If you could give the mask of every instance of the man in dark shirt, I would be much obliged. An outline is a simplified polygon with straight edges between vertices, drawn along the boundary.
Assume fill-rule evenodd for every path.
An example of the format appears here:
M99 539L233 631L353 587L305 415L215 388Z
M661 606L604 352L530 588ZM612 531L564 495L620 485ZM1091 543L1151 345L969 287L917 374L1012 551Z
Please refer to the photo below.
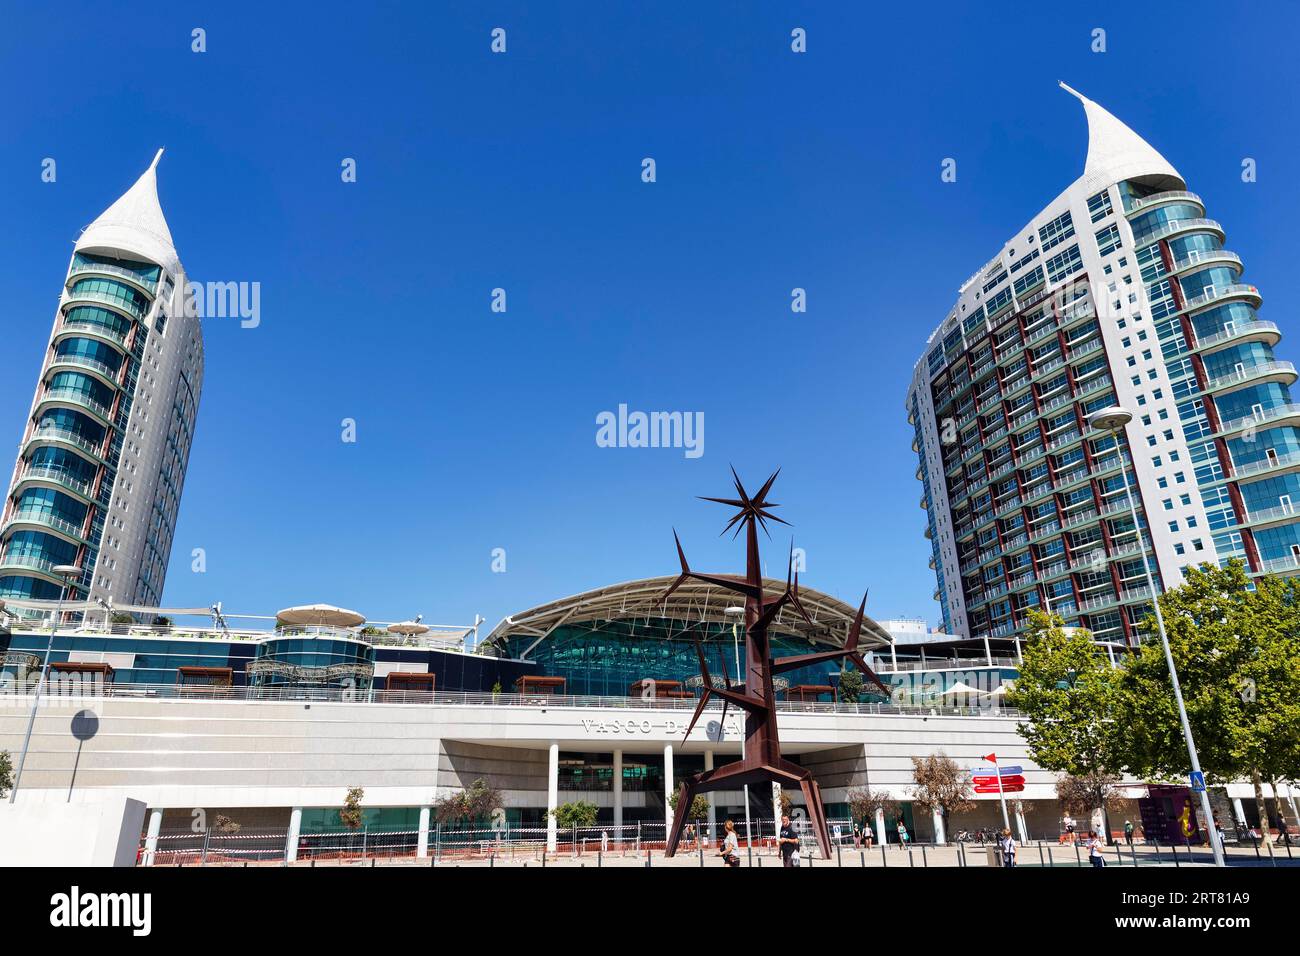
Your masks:
M783 813L781 820L781 826L778 836L778 846L781 854L783 867L791 867L796 865L793 859L795 852L799 849L800 841L788 815Z

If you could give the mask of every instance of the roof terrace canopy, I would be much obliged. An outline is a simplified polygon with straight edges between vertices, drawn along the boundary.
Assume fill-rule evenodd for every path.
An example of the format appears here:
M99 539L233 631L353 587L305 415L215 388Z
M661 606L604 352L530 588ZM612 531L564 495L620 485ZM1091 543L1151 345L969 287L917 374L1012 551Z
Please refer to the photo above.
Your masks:
M360 626L365 623L365 616L354 611L323 604L313 604L284 609L278 612L277 619L288 625L344 628Z
M588 591L526 610L503 619L485 640L489 643L512 637L530 636L542 641L561 625L622 620L650 619L731 624L739 620L724 611L741 603L737 595L710 583L687 580L664 603L663 596L676 578L665 576L620 583ZM800 586L799 597L813 623L812 627L787 605L770 628L772 633L798 636L815 643L842 647L858 608L820 591ZM865 650L890 645L889 632L865 615L859 645ZM776 598L785 590L785 580L763 579L767 596Z

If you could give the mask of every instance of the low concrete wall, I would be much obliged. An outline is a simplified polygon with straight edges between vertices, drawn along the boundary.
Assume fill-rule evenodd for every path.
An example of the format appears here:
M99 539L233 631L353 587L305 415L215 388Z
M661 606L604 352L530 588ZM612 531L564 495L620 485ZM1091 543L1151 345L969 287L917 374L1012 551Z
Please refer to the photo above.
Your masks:
M92 802L64 803L34 799L26 800L21 793L16 804L0 803L0 845L7 866L134 867L146 810L145 803L121 796L109 795Z

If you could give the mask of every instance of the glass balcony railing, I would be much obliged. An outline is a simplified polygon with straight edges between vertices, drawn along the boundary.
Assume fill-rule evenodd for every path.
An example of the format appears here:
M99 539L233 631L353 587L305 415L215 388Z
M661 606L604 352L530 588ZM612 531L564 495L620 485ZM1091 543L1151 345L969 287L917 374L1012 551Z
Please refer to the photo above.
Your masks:
M1227 374L1208 379L1205 388L1206 392L1218 391L1261 378L1285 382L1290 385L1295 382L1297 375L1294 364L1288 361L1272 361L1259 363L1241 368Z
M40 400L68 401L84 407L93 412L106 422L111 422L111 412L109 408L91 398L85 393L76 389L68 388L52 388L46 390Z
M138 320L143 320L147 311L128 299L98 290L80 289L66 292L66 303L83 302L90 302L106 306L124 313Z
M1186 191L1165 191L1131 201L1125 212L1126 216L1131 216L1141 210L1171 202L1182 201L1189 201L1199 206L1204 212L1205 206L1199 195Z
M106 275L124 279L136 285L151 295L155 292L157 285L157 280L151 281L142 277L133 270L110 264L93 262L89 260L73 264L67 278L67 284L70 286L75 278L86 275Z
M59 366L69 366L91 370L116 385L119 369L115 369L108 364L81 354L71 353L56 354L50 359L50 367Z
M1223 286L1209 286L1199 294L1186 300L1182 312L1188 312L1208 306L1220 301L1231 298L1246 298L1252 301L1253 307L1258 308L1262 303L1262 297L1257 288L1253 285L1242 283L1235 283Z
M1236 323L1230 328L1226 328L1220 332L1203 337L1197 337L1195 347L1196 351L1205 351L1235 340L1249 339L1265 341L1274 346L1281 338L1279 327L1275 323L1261 320L1256 321Z
M37 442L52 441L57 441L72 445L99 458L99 444L91 441L71 430L46 427L35 430L28 440L28 447Z
M1286 403L1272 408L1264 409L1259 414L1245 416L1221 423L1219 430L1216 434L1225 435L1253 426L1257 428L1267 427L1277 422L1289 419L1296 419L1300 422L1300 403Z
M1208 231L1217 233L1220 241L1227 237L1221 225L1215 220L1204 218L1195 218L1173 221L1168 223L1140 238L1135 237L1135 241L1141 246L1149 245L1184 231Z
M57 516L46 510L25 508L17 510L10 518L8 524L33 524L52 529L79 540L84 540L83 533L83 526L66 520Z
M98 322L70 321L65 320L56 333L56 337L62 337L68 333L76 332L93 334L109 340L118 345L125 347L126 335Z
M93 488L92 483L79 479L64 469L41 465L28 465L20 475L20 481L29 480L44 480L54 482L72 490L84 498L89 499L93 497Z
M1221 249L1216 250L1194 250L1184 256L1172 262L1172 273L1176 274L1204 264L1215 263L1226 263L1237 266L1239 275L1243 267L1242 261L1236 253Z

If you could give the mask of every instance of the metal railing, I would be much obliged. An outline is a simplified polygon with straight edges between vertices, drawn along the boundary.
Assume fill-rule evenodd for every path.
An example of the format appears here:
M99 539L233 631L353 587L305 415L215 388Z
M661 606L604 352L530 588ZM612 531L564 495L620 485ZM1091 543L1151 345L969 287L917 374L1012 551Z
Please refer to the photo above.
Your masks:
M279 684L262 686L240 685L114 683L97 680L69 681L68 692L73 696L109 700L240 701L251 702L310 701L323 703L425 705L452 707L520 707L671 711L689 713L698 705L698 698L648 698L624 696L566 695L535 693L501 693L458 691L390 691L374 688ZM776 701L778 713L854 714L876 716L987 716L990 710L981 707L920 704L852 703L840 701ZM926 665L927 669L939 669L937 661ZM1000 714L1013 715L1009 709L998 708ZM719 702L707 710L721 710ZM901 671L919 669L899 666Z

